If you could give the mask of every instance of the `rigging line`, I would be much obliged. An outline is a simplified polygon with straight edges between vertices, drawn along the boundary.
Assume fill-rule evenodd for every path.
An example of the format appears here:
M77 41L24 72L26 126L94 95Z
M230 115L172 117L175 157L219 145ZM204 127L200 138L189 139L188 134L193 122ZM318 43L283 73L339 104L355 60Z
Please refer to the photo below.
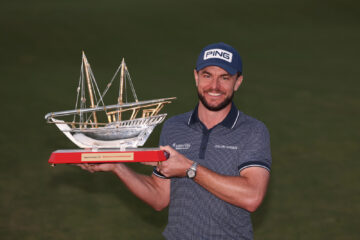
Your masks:
M126 78L127 78L125 74L124 78L125 76L124 83L124 87L125 99L125 103L128 103L127 90L127 83Z
M136 102L138 102L138 99L136 94L135 89L132 82L129 71L128 70L126 66L126 74L128 78L128 80L130 84L131 89Z
M81 70L83 69L80 69L79 84L78 83L77 94L75 106L75 109L77 109L79 98L80 91L81 87ZM74 121L75 123L76 119L76 114L74 114L73 122Z
M98 102L97 97L97 96L94 85L98 86L96 84L95 78L92 72L91 68L88 69L90 80L91 91L93 92L93 97L95 98L95 102ZM87 120L87 122L91 120L92 114L90 114L87 118L86 122ZM98 105L94 106L94 107L98 107L96 106Z
M105 105L105 104L103 100L103 96L101 94L98 86L94 75L91 69L90 68L90 73L92 81L93 81L97 91L97 93L100 98L99 100L96 100L96 107L98 107L100 103L101 102L104 107ZM106 113L106 110L105 111Z
M101 96L103 98L111 86L117 75L120 70L121 66L121 63L120 65L113 76L110 82L108 83L106 88Z
M86 80L85 71L84 69L85 65L84 65L82 73L82 82L83 86L82 91L83 97L82 101L83 99L83 106L84 108L88 107L86 105ZM85 122L85 121L83 120L88 118L88 113L84 113L86 114L82 114L82 121ZM85 126L86 128L86 125Z
M84 63L82 60L81 71L81 85L82 83L81 89L80 108L81 109L86 108L86 98L85 91L84 70ZM81 112L79 118L81 123L82 121L83 123L84 118L84 114L82 113ZM87 115L86 112L85 115Z
M90 67L88 70L89 71L91 87L94 94L96 105L95 107L98 107L101 102L104 107L105 105L105 104L102 97L98 86L94 75ZM87 120L88 122L91 118L91 114L88 118L87 116ZM107 111L108 110L104 109L105 113L107 113ZM98 95L101 98L99 99L98 100Z
M96 84L95 77L93 76L91 68L89 68L88 72L89 70L89 74L90 80L91 89L93 93L93 97L95 98L95 102L98 102L97 97L96 91L95 91L96 89L95 88Z

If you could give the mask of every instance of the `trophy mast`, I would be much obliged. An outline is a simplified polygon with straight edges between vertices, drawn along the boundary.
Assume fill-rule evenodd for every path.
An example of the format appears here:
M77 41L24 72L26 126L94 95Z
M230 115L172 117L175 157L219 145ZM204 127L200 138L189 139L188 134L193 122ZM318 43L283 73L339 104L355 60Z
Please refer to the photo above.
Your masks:
M123 103L123 94L124 82L124 78L125 62L123 57L121 65L120 82L119 92L118 103L121 106ZM119 107L118 112L118 121L120 122L122 119L121 113L123 108Z
M83 61L85 69L86 78L88 87L89 95L91 104L91 108L95 108L96 107L94 103L94 99L93 95L92 88L90 80L89 71L88 69L90 65L87 60L86 56L85 56L84 52L82 52L83 56ZM96 129L98 127L97 120L96 112L94 110L92 113L95 126ZM93 128L93 125L92 126Z

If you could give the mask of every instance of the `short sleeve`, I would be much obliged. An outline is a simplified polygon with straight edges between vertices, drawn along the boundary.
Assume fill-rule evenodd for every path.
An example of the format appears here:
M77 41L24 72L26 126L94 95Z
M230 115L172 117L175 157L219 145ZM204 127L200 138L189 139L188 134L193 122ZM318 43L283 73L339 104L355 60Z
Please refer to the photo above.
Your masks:
M247 168L252 167L261 167L267 169L270 173L272 160L271 156L270 139L269 131L263 123L260 122L253 126L247 137L247 143L239 154L239 159L238 157L239 162L238 167L239 172Z
M159 142L159 146L164 146L168 145L168 142L166 140L166 135L165 137L166 131L166 122L165 122L162 129L160 136ZM152 174L153 174L158 177L160 178L167 179L167 177L166 177L158 171L157 170L156 171L157 167L154 167L153 170Z
M160 134L159 145L159 146L163 146L168 145L167 141L166 140L166 135L165 137L166 133L166 122L165 122Z

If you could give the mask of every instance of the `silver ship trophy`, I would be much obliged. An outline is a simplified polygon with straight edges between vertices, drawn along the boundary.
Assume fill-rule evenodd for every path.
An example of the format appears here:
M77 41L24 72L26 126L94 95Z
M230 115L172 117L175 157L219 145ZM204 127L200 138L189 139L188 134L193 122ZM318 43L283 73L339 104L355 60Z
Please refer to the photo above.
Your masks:
M162 108L176 98L175 97L141 101L138 100L124 58L112 78L103 92L100 93L99 88L86 56L83 51L81 68L76 100L75 109L49 113L44 116L47 122L55 125L75 144L82 149L58 150L53 152L50 157L49 162L52 165L64 163L90 163L113 162L133 162L162 161L166 160L165 153L157 148L138 148L136 147L143 146L155 127L165 120L167 113L159 113ZM116 80L120 81L119 90L119 95L116 104L108 105L104 104L104 98L108 91ZM130 86L134 101L132 102L127 102L127 86Z

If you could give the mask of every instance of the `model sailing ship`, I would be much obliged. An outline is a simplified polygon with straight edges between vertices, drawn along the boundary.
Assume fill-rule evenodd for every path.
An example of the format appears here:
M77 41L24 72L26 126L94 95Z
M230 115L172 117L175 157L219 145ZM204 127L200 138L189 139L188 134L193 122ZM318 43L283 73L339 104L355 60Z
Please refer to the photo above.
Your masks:
M45 119L50 123L54 123L71 141L81 148L90 148L94 149L109 148L118 148L121 150L128 148L135 148L144 144L152 132L154 128L164 120L167 114L158 114L164 105L170 103L176 97L158 99L143 101L139 101L138 99L126 65L123 59L113 77L102 94L100 94L99 88L87 59L83 51L79 83L77 90L77 98L74 110L61 111L49 113L45 115ZM104 101L104 97L118 76L120 81L119 91L119 95L117 103L112 105L105 105ZM124 96L127 100L127 85L130 85L131 90L134 100L133 102L124 101ZM59 118L68 118L72 116L72 120L64 120ZM90 106L87 105L87 95L90 101Z

